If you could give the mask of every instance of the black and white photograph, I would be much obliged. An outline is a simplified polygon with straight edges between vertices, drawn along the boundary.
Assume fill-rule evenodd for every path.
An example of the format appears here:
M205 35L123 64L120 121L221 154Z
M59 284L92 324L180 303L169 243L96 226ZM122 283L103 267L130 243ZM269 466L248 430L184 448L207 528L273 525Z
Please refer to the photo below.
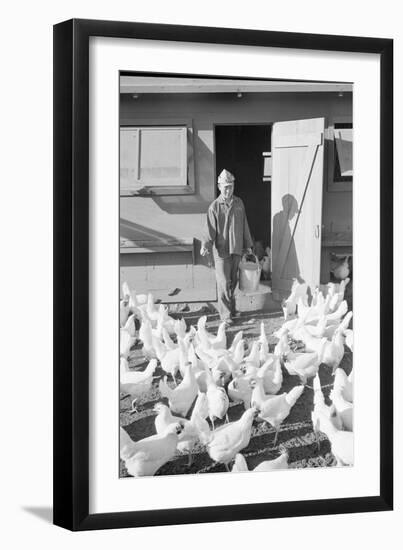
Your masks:
M161 475L263 472L274 470L354 466L353 365L353 83L241 78L120 72L119 128L120 178L119 283L116 304L120 313L120 357L115 360L119 375L120 430L119 471L120 478Z

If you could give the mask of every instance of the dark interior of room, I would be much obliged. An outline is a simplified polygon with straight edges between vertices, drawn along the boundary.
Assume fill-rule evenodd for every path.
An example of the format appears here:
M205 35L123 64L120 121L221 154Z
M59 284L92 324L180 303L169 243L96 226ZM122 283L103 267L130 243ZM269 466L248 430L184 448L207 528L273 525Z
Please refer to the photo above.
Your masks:
M264 247L271 244L271 181L263 181L263 169L264 165L263 152L271 151L271 127L266 125L217 125L215 130L216 172L217 176L225 168L234 174L236 180L234 193L242 199L244 203L251 232L255 241L262 241Z

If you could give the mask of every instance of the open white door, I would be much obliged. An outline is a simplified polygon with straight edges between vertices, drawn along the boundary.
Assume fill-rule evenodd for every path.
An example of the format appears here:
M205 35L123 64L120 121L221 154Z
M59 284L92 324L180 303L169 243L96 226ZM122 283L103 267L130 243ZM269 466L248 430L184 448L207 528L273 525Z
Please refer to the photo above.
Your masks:
M272 157L273 161L272 176L272 289L275 300L288 295L294 278L305 281L312 289L319 284L320 278L321 232L324 145L324 118L282 122L274 123L272 131Z

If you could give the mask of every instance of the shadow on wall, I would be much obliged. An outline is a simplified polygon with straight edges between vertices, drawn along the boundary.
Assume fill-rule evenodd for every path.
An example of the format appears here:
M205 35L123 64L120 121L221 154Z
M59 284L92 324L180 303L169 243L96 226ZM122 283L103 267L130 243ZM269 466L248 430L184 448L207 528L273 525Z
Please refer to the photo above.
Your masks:
M34 516L47 523L52 523L53 519L53 508L50 506L46 507L36 506L23 506L22 509L23 510L28 513Z
M170 214L201 214L206 213L210 202L203 201L197 194L184 196L183 195L160 197L152 197L152 200L164 211Z
M299 214L298 202L292 194L287 194L282 197L282 211L275 213L273 220L272 250L273 258L273 279L279 280L284 279L292 280L294 278L301 279L300 274L300 270L295 243L294 238L294 233L298 222L298 218L295 220L293 233L289 224L294 217Z
M120 218L120 237L121 241L128 240L141 242L152 241L154 242L159 241L163 243L173 241L178 241L177 237L171 235L163 232L140 225L126 219Z

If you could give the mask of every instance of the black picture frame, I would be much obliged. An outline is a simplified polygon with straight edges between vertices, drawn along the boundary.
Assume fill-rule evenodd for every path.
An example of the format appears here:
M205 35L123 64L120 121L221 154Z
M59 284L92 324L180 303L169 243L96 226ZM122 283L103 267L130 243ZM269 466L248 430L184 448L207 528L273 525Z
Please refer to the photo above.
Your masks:
M320 35L265 31L74 19L54 25L54 339L54 523L70 530L84 530L194 523L391 510L393 506L393 164L393 39ZM380 353L381 357L380 396L380 483L379 494L367 497L251 504L95 514L89 512L89 249L89 38L93 36L222 44L369 53L379 54L381 60L380 185Z

